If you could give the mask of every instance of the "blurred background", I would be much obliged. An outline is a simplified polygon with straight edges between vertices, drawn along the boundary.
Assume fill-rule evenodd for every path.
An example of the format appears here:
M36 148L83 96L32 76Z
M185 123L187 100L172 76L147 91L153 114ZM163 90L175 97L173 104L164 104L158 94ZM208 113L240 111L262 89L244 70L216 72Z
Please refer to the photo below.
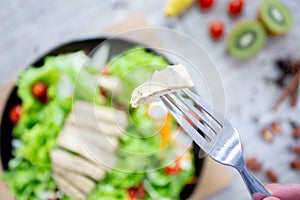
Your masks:
M275 112L272 106L285 88L277 85L274 80L281 76L281 71L277 68L278 60L289 57L291 61L300 60L299 52L300 48L300 14L300 2L291 0L281 0L288 8L294 20L290 30L282 35L267 35L265 45L254 55L246 59L237 59L228 52L229 37L236 24L246 20L256 20L262 1L258 0L244 0L242 11L234 16L228 7L229 0L214 0L214 4L209 9L204 9L200 4L201 0L193 2L178 15L174 10L174 16L166 16L167 0L106 0L102 1L92 0L81 0L65 1L57 0L47 1L29 0L25 1L17 0L0 0L0 86L8 85L15 80L20 70L25 68L37 58L56 46L69 41L92 36L108 35L112 32L118 33L140 27L155 27L172 29L184 34L202 46L213 61L222 78L226 99L226 114L239 131L244 147L245 159L254 158L262 163L262 168L253 174L264 184L273 182L269 175L271 170L277 177L276 182L287 183L300 183L300 170L291 169L291 161L300 159L298 154L292 151L293 147L299 145L299 140L292 138L295 127L299 126L300 104L291 108L289 100L285 100ZM248 194L237 172L228 168L232 179L228 186L207 198L209 200L226 199L248 199ZM212 23L217 20L222 22L222 31L211 31ZM263 128L269 130L271 134L262 133ZM177 44L171 37L165 39ZM187 52L192 50L185 47Z

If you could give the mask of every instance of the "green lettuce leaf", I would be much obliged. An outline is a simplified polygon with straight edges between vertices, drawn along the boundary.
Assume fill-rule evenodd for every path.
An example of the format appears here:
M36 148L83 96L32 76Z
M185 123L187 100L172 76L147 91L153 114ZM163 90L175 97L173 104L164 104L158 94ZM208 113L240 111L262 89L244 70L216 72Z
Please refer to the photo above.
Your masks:
M48 85L48 87L47 94L50 99L55 99L56 95L56 84L59 78L59 71L57 68L53 67L43 67L37 68L31 67L21 73L19 78L17 81L17 88L18 86L17 94L20 98L22 101L23 108L25 111L33 109L39 109L43 106L41 102L36 98L32 95L31 89L34 83L41 81Z
M58 68L61 73L67 75L73 84L74 98L82 100L93 103L99 104L101 101L99 88L97 86L97 82L98 74L94 73L89 70L90 58L82 51L77 52L68 54L64 54L56 56L47 57L45 60L45 67L53 67Z
M9 163L10 170L5 172L2 177L8 185L13 196L14 196L19 200L25 200L30 199L28 200L38 199L41 195L47 191L54 191L56 187L55 183L51 177L51 169L38 167L35 166L23 159L17 157L12 159Z
M128 50L120 55L115 57L110 61L108 70L110 74L119 78L121 82L122 89L120 94L116 99L125 105L129 105L130 96L132 92L137 86L146 81L155 70L160 70L166 67L168 63L164 58L160 56L148 51L141 47L136 47Z

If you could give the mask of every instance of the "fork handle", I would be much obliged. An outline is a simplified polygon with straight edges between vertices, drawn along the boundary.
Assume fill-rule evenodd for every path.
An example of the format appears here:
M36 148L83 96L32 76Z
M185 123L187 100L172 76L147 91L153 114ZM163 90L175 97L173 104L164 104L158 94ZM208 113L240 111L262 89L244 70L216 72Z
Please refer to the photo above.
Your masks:
M271 196L271 195L264 187L252 174L246 167L244 164L239 170L238 168L238 170L244 181L251 196L251 197L255 197L255 199L262 199L266 197Z

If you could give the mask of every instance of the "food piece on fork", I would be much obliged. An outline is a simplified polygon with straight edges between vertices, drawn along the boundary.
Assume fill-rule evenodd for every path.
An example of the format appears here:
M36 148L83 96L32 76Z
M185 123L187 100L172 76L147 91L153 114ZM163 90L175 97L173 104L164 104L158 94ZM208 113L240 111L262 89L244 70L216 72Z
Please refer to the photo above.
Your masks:
M168 93L185 88L190 88L194 86L193 80L191 78L188 72L184 66L180 64L176 65L172 65L160 71L155 71L149 79L149 80L138 87L133 91L130 102L133 107L136 107L143 104L155 101L161 96Z
M136 101L132 102L133 106L149 102L158 97L162 101L174 118L183 129L205 153L218 162L225 165L233 167L238 170L243 179L246 186L251 197L256 196L262 199L271 195L264 187L261 183L257 181L253 175L249 172L245 165L240 139L237 131L235 128L225 117L214 111L213 107L205 102L196 94L187 88L194 86L187 84L190 79L188 73L184 74L186 75L178 74L181 80L173 79L167 90L164 88L151 88L152 84L149 83L146 92L148 92L146 96L140 97L138 95ZM164 79L169 74L162 70L161 74L165 76L160 76L158 80L161 84L170 81ZM138 91L144 91L139 89L142 85L131 95L134 97ZM182 93L188 97L187 99L179 93ZM181 91L177 93L176 88ZM175 87L175 91L171 90ZM153 78L154 74L150 77ZM178 88L178 82L180 83ZM198 108L201 108L201 112ZM186 83L182 85L181 83Z

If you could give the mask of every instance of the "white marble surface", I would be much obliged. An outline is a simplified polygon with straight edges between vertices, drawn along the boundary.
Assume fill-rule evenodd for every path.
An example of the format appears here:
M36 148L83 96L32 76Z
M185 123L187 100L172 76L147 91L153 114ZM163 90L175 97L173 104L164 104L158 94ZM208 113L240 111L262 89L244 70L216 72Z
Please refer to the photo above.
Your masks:
M245 156L257 156L260 160L264 160L264 168L271 168L279 174L279 181L283 183L300 183L300 173L289 170L288 162L295 156L289 153L288 147L294 142L290 139L290 128L287 123L288 119L292 119L299 123L300 104L297 109L290 109L286 101L278 112L273 112L271 108L273 103L278 96L280 92L275 86L266 82L266 77L276 77L276 71L273 64L274 58L292 51L294 53L300 49L300 42L299 27L300 19L299 15L300 3L292 0L284 0L293 12L295 25L288 36L273 38L269 37L266 45L260 53L255 57L246 61L237 61L229 56L226 52L224 39L218 42L214 42L208 37L207 28L209 21L215 18L222 18L226 24L227 33L237 21L243 19L254 19L260 0L247 0L245 13L237 19L232 19L227 15L225 7L226 0L219 0L216 6L209 13L202 13L195 6L182 16L172 19L167 19L162 12L164 1L158 0L126 0L122 1L114 0L74 0L70 1L62 0L26 0L0 0L0 84L4 84L15 79L19 70L24 68L38 56L43 54L53 47L65 41L85 36L99 34L106 28L135 12L140 12L144 14L150 26L170 28L188 35L203 46L215 63L223 80L226 97L226 112L228 117L239 130L244 146ZM238 174L232 170L233 182L229 187L212 196L209 200L229 199L233 200L250 199ZM279 120L284 122L284 133L276 138L272 144L268 144L259 138L259 130L273 120ZM255 174L264 183L268 183L263 173ZM252 120L254 116L259 119L255 124Z

